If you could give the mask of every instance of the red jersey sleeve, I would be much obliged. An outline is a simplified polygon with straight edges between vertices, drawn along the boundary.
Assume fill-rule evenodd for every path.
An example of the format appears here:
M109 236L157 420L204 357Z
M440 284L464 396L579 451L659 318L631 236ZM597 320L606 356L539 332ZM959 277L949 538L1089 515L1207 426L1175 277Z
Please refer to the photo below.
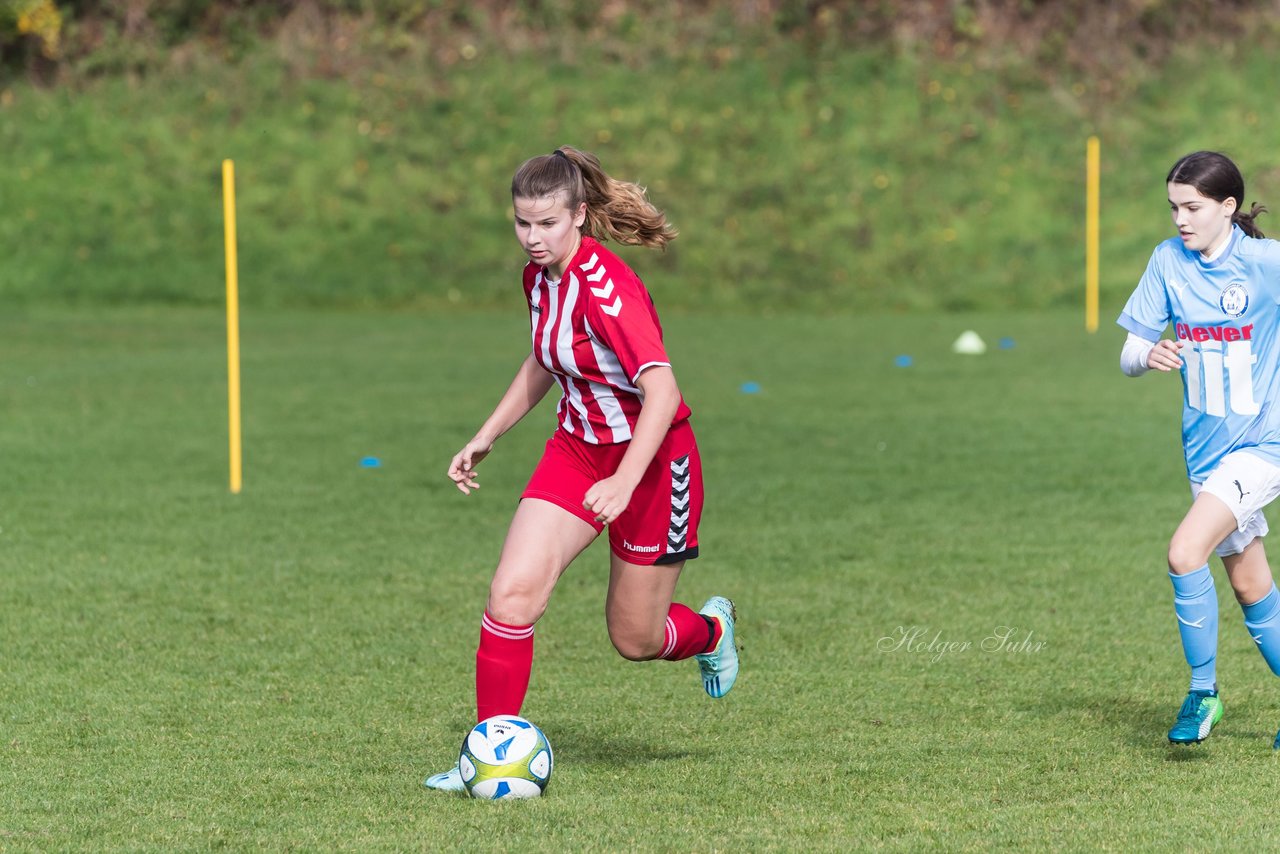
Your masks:
M584 271L588 288L585 314L593 336L615 354L626 377L633 383L645 368L656 365L671 366L663 341L660 323L650 295L638 277L617 258L599 262L598 270ZM592 281L594 273L598 280Z

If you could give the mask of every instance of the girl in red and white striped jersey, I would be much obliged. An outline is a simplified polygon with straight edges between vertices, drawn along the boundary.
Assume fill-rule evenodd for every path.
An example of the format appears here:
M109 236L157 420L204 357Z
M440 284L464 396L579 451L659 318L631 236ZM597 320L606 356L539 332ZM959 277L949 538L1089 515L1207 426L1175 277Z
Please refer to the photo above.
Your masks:
M563 570L608 526L612 552L605 614L611 642L622 656L633 661L697 658L706 692L717 699L731 689L738 671L733 605L726 597L714 596L698 612L672 600L684 562L698 555L697 529L702 507L701 466L689 416L664 347L661 326L649 293L637 275L602 244L607 240L663 248L677 233L636 184L616 180L605 173L594 155L567 146L523 163L512 180L515 234L528 259L522 281L530 311L532 347L502 399L477 433L452 459L447 474L464 495L479 487L477 465L492 452L495 441L525 416L554 385L559 387L558 425L518 504L491 583L476 659L477 719L520 712L531 673L534 629ZM426 779L430 788L461 790L457 768Z

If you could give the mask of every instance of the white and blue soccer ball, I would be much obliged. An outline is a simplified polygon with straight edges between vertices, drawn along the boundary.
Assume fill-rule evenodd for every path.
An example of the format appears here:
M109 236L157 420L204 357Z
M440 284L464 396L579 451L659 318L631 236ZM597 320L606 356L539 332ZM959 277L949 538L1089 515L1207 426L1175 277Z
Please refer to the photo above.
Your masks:
M553 768L552 749L544 733L535 725L522 717L511 715L498 715L479 722L467 735L462 746L458 764L463 784L471 797L492 800L539 797L543 794L550 780Z

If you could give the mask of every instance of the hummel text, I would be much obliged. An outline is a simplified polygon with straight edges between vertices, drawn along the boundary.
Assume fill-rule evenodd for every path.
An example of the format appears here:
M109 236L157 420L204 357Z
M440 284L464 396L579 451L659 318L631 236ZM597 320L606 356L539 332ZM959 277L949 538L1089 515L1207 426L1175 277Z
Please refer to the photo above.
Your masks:
M647 546L641 546L632 544L624 539L624 549L634 552L641 553L656 553L660 551L661 547L660 545Z

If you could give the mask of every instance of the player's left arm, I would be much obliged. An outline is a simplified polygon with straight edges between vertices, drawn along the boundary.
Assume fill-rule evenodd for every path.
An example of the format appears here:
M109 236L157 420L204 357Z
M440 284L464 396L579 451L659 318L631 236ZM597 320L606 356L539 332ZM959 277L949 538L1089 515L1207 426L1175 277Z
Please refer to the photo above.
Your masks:
M635 382L643 393L643 403L628 447L614 475L595 483L586 492L583 503L584 508L593 512L597 520L607 524L615 520L626 508L632 495L668 432L681 400L681 395L672 370L668 365L651 365L643 370Z

